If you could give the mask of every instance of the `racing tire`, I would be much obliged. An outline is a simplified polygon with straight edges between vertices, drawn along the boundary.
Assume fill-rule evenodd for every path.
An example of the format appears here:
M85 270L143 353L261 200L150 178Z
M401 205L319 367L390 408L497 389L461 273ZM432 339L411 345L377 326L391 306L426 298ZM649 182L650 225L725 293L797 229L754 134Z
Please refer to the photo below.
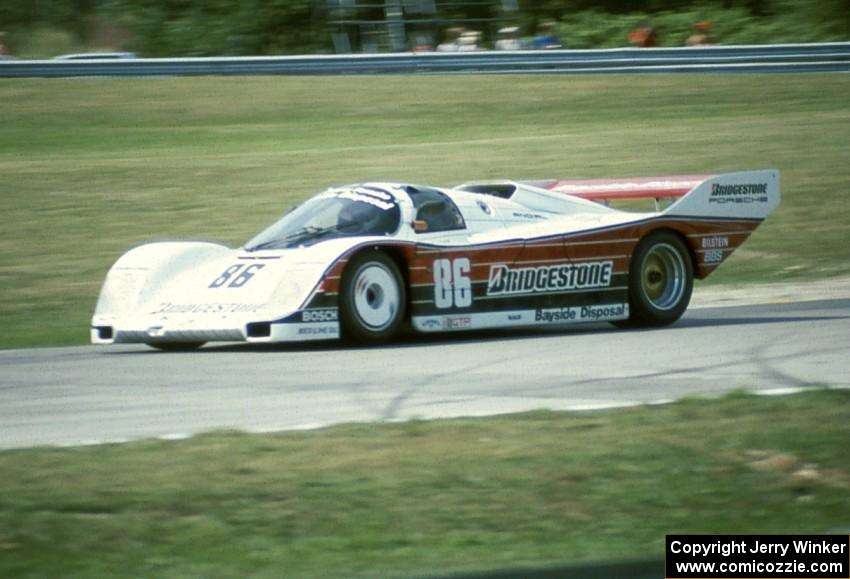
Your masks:
M615 324L621 327L659 327L671 324L681 318L689 303L693 287L693 264L689 253L683 241L674 233L667 231L658 231L648 235L640 241L631 259L629 275L629 295L630 315L629 319Z
M402 276L394 260L385 253L378 251L370 251L355 255L348 264L342 276L340 291L340 312L342 337L351 341L363 343L383 343L396 335L404 321L406 306L406 289Z
M166 352L186 352L196 350L203 346L207 342L146 342L147 346Z

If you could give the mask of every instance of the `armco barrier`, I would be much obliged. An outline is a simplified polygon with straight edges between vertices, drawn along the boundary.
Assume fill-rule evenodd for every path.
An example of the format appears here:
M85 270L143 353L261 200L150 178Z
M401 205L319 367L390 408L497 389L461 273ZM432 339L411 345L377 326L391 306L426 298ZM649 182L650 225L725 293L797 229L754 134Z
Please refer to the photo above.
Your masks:
M105 60L0 60L0 77L99 77L132 76L241 75L301 75L476 74L639 73L713 73L850 72L850 42L839 43L750 46L726 46L686 48L526 51L505 52L487 51L460 53L410 53L363 55L323 55L244 57L152 58Z

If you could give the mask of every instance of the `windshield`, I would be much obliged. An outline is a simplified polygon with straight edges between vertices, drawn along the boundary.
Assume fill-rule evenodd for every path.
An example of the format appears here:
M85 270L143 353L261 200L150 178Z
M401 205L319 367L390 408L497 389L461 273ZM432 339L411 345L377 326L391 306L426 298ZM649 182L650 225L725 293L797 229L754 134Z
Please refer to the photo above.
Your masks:
M354 236L374 236L389 235L396 232L400 223L400 209L394 198L386 192L369 188L330 190L307 201L290 212L277 222L249 241L245 247L248 251L264 249L280 249L311 245L329 239Z

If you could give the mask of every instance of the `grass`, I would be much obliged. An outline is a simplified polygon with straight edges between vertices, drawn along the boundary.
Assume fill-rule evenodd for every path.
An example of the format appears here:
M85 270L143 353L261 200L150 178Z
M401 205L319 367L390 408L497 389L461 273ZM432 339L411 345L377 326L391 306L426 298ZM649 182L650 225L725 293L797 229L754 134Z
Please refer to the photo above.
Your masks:
M738 392L717 400L688 399L669 405L587 413L538 412L497 418L332 427L312 432L260 435L217 432L177 442L152 441L68 449L45 448L0 452L0 576L19 577L281 577L392 577L662 556L665 533L792 533L845 532L850 524L850 449L850 391L815 390L794 396L766 398Z
M301 78L291 77L34 80L1 81L0 208L4 236L0 240L0 317L5 325L0 347L84 343L99 285L112 262L129 247L149 239L200 238L240 244L295 202L329 185L368 180L394 180L449 184L473 179L626 176L705 173L773 167L783 171L782 207L708 283L822 278L850 273L850 154L850 75L828 75L424 77Z

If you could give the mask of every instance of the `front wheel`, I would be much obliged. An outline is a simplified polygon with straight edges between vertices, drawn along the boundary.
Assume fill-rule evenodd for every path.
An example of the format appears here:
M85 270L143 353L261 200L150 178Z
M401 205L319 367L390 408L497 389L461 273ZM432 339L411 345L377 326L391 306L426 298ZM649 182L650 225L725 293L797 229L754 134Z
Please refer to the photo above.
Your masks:
M340 293L340 310L343 335L355 341L374 343L386 341L396 334L404 320L406 300L405 286L398 266L387 254L377 251L357 254L348 264L344 273Z
M170 352L186 352L196 350L203 346L206 342L146 342L147 346L163 351Z
M634 326L664 326L673 323L683 315L689 303L693 287L693 265L687 248L678 236L668 231L659 231L646 236L638 245L631 259L629 277L629 289L630 319L623 325Z

